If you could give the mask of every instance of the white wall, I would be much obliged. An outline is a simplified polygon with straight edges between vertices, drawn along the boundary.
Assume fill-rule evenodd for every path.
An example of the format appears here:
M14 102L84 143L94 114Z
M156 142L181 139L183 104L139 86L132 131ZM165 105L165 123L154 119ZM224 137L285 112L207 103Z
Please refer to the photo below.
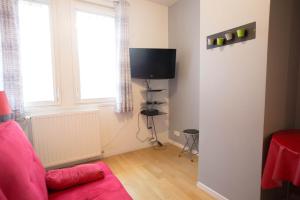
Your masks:
M146 89L143 81L133 80L134 112L125 114L115 114L113 105L98 106L93 108L99 109L100 115L100 129L102 148L104 152L103 156L109 156L149 146L149 144L139 142L136 138L136 134L138 127L138 114L140 110L140 104L145 100L142 90ZM129 10L130 20L130 47L157 48L168 48L168 8L164 6L145 0L129 0L130 6ZM59 20L59 24L54 29L55 35L58 39L56 45L58 48L58 52L56 52L56 63L59 67L60 74L59 78L64 80L61 89L62 93L61 97L62 101L62 105L58 109L54 109L50 112L60 112L61 108L68 110L76 109L83 110L89 106L82 106L74 105L73 85L74 81L72 71L73 60L71 54L73 48L72 44L70 26L71 16L65 12L70 6L71 0L65 0L63 1L58 1L54 9ZM163 142L167 141L168 125L169 120L167 115L155 118L159 136ZM141 116L140 121L141 133L140 137L146 138L150 133L146 128L145 123L145 118ZM168 87L168 81L153 81L153 87L167 89ZM168 101L168 91L159 95L167 101ZM163 109L168 112L168 104Z
M249 1L229 0L225 1L211 0L201 0L200 5L200 124L200 130L199 149L200 153L199 164L199 181L227 198L231 200L258 200L260 196L261 162L264 121L264 115L267 57L268 32L270 1L253 0ZM252 22L257 22L257 39L249 41L211 50L206 50L206 36Z
M101 113L101 129L104 155L107 156L149 146L147 143L140 143L136 138L138 115L140 109L140 105L144 100L143 90L145 89L145 82L138 80L133 80L134 106L134 110L133 114L115 114L112 107L104 107L100 109ZM144 0L130 0L130 47L137 48L168 48L168 7ZM167 141L168 125L168 115L156 117L157 127L159 133L159 137L163 138L163 141ZM144 117L142 115L140 119L141 137L149 136L149 132L146 128ZM153 85L153 88L159 88L168 89L168 81L152 81ZM168 97L168 93L164 92L161 97ZM165 106L165 109L168 113L168 106Z

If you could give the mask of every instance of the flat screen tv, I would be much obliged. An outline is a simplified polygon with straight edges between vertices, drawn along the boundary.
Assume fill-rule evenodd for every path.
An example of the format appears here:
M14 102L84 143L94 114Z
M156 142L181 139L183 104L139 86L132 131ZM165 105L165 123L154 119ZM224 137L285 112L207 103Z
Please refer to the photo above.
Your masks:
M132 78L143 79L171 79L175 77L176 54L176 49L157 49L137 48L130 48L130 54L131 72Z

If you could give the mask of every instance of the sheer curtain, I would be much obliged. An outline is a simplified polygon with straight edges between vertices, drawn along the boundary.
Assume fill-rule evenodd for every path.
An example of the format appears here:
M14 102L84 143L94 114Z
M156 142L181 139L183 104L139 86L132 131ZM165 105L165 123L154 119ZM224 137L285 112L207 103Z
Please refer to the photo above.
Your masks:
M130 69L129 48L129 22L128 9L129 3L125 0L119 0L116 4L116 26L117 48L117 86L116 105L116 109L115 107L116 112L129 112L133 111L133 99L132 94L131 73Z
M10 102L11 107L13 111L13 117L17 120L22 119L23 114L24 110L23 102L21 72L19 58L19 48L18 25L18 0L0 0L0 21L1 53L2 57L0 60L2 60L3 82L3 86L6 93Z

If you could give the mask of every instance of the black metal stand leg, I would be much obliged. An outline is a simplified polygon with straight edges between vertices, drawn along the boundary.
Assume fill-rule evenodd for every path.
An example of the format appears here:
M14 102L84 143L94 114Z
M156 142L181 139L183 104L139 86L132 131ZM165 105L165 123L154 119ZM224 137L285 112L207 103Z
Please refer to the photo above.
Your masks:
M147 129L151 129L151 138L149 138L149 142L150 141L154 139L153 132L153 128L154 127L150 126L149 121L149 117L148 115L146 119L147 123Z
M152 129L155 137L155 141L157 141L157 135L155 126L153 116L151 116L152 124Z
M155 117L151 116L152 124L152 133L154 134L155 138L156 139L152 142L156 142L159 146L163 146L163 145L158 139L158 138L155 125L154 118Z

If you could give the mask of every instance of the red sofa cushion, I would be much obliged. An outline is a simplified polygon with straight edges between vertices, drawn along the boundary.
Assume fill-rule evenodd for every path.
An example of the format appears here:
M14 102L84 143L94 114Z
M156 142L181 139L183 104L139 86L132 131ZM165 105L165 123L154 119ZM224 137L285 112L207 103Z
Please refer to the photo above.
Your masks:
M63 169L51 170L46 173L46 184L48 189L55 190L60 190L68 188L74 186L99 180L104 178L104 174L102 170L98 164L81 164L83 165L78 165L74 167L66 168Z
M51 192L49 195L49 200L88 200L132 200L132 199L118 179L115 177L107 165L103 162L99 162L98 165L103 171L105 175L103 179L85 184L75 187L70 188L62 191L56 192Z
M7 199L10 200L41 200L48 199L47 189L45 182L45 172L44 168L40 162L33 149L30 143L22 130L18 124L14 121L8 121L0 124L0 189L0 199L3 200Z

